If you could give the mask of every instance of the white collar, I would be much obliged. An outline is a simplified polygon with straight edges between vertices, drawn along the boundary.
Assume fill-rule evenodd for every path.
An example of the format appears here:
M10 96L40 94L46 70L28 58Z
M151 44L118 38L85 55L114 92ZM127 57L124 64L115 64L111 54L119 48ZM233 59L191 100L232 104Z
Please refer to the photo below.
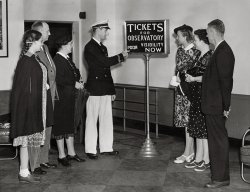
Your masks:
M70 58L69 57L69 56L64 54L60 52L58 52L56 53L60 55L66 59Z
M190 44L186 47L183 49L186 51L194 47L194 44L192 43Z
M216 49L224 40L221 40L220 43L219 41L215 47L214 52Z
M95 40L99 45L101 45L100 40L99 42L96 38L92 37L94 41Z

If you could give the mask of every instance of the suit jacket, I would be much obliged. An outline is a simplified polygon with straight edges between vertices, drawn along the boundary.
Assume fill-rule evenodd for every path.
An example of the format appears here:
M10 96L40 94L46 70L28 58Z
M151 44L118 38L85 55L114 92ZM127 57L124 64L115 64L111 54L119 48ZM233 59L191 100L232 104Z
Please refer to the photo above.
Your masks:
M86 88L90 93L90 95L95 96L111 95L115 94L115 89L113 81L111 74L110 66L118 64L120 62L124 61L124 57L121 53L117 55L110 57L108 57L108 53L107 49L104 45L100 45L93 39L92 39L85 45L84 56L88 65L88 76L86 84Z
M202 87L202 100L201 104L203 113L208 114L222 114L224 110L228 111L230 106L231 100L231 94L233 86L233 76L234 66L235 60L234 55L229 45L225 41L221 42L212 55L207 68L203 76Z
M54 106L54 100L57 95L58 98L56 83L56 68L52 58L49 52L47 45L44 45L43 48L45 49L46 53L42 50L38 52L37 53L40 59L47 68L48 74L49 83L50 87L51 94L53 106Z

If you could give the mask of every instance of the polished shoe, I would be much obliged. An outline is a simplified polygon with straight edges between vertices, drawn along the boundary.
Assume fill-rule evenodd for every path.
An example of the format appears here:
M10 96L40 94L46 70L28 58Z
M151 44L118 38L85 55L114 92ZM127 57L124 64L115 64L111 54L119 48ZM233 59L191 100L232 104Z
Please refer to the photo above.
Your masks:
M31 172L30 174L35 178L35 179L40 180L41 177L38 175L36 175Z
M21 175L18 175L19 182L24 183L40 183L40 178L34 176L30 174L26 177L22 177Z
M210 168L210 163L205 164L204 162L204 164L195 168L194 171L198 172L202 172Z
M119 151L113 151L109 152L102 152L99 154L104 155L113 155L114 156L119 154Z
M86 153L86 154L89 159L93 159L94 160L98 159L98 156L96 154L90 153Z
M47 172L40 167L36 168L35 169L32 173L32 174L39 175L43 175L47 173Z
M181 164L185 162L189 162L188 163L192 161L194 157L194 153L193 153L188 156L182 155L178 157L174 160L174 163L179 164Z
M205 187L206 188L219 188L225 186L229 186L230 185L230 181L228 180L226 181L220 181L222 182L216 181L211 181L211 182L206 184Z
M205 163L203 160L199 162L197 162L194 160L192 161L191 162L186 164L185 167L188 168L195 168L200 166L200 167L204 165Z
M55 164L47 163L43 163L39 165L43 168L49 169L50 168L55 168L58 166Z
M77 154L73 156L69 155L68 154L66 158L69 160L74 160L78 162L83 162L86 160L81 158L77 155Z
M62 158L58 158L58 163L62 164L63 166L67 167L71 166L70 162L69 161L66 157Z

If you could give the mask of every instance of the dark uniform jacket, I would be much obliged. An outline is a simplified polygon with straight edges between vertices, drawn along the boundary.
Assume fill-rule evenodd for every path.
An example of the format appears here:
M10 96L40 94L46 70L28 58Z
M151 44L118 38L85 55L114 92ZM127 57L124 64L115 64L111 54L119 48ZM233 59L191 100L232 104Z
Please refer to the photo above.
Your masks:
M215 51L212 55L207 68L203 76L202 87L202 109L203 113L208 114L216 115L218 114L222 114L224 110L227 111L229 110L231 99L231 93L233 86L233 76L234 66L235 60L234 55L229 45L224 41L218 45Z
M91 96L96 96L111 95L115 94L115 89L113 81L111 74L110 66L115 65L125 60L121 53L117 55L110 57L108 57L108 53L107 49L103 44L99 45L94 39L92 39L85 45L84 56L88 65L88 76L86 84L86 88L90 93Z

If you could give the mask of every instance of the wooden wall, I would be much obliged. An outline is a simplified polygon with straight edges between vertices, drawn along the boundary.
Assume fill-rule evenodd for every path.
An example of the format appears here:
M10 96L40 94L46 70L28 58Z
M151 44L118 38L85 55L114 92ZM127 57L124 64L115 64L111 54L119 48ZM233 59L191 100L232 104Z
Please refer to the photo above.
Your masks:
M139 112L129 111L132 110L137 110L141 111L145 110L144 104L145 102L145 87L141 86L132 86L124 84L116 84L117 98L118 101L114 101L113 108L113 115L116 117L123 117L123 110L115 108L122 108L123 104L121 100L123 99L123 87L126 87L126 99L131 102L126 103L126 118L135 120L140 121L144 121L144 114ZM231 100L231 111L229 119L227 121L226 125L228 132L229 137L234 138L241 139L243 135L250 125L250 95L245 95L233 94ZM166 127L166 129L173 126L174 108L174 89L164 88L151 87L150 96L150 104L154 103L156 98L154 93L156 89L158 93L158 100L156 104L158 105L158 124ZM150 105L150 122L155 123L155 115L153 114L155 110L154 105ZM138 102L142 102L142 104L134 103L132 102Z
M232 108L230 116L226 124L228 131L229 137L234 138L241 139L243 134L250 126L250 95L245 95L233 94L231 104ZM167 88L163 88L151 87L150 96L150 111L151 115L150 116L151 122L155 122L155 107L154 102L157 104L158 118L158 123L164 127L173 127L174 99L174 90ZM144 113L139 113L134 111L145 111L145 107L143 103L145 103L145 90L143 86L128 86L132 89L128 89L126 94L128 101L133 101L126 105L127 109L132 110L127 112L127 118L140 121L143 121L145 117ZM0 91L0 115L5 114L9 112L9 102L10 90ZM117 98L112 107L123 108L123 103L118 100L123 100L123 91L122 87L129 85L117 84ZM122 110L113 109L113 115L116 117L123 117ZM158 94L158 102L156 103L155 90L157 90ZM135 101L135 103L132 102Z

